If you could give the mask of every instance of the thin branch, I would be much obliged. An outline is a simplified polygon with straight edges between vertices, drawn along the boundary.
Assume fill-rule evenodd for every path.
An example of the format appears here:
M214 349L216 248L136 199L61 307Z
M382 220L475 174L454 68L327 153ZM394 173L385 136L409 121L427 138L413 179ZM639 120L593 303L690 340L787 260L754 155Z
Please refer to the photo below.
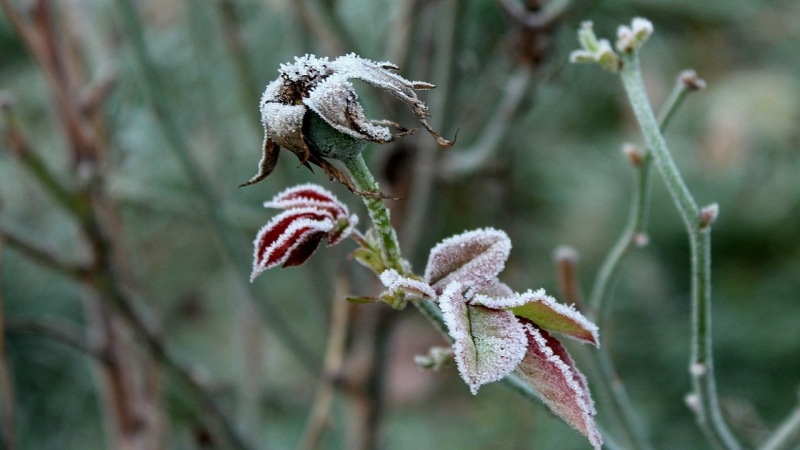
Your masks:
M417 152L414 158L412 171L413 177L407 201L408 209L403 221L402 236L408 253L413 256L414 250L422 232L426 227L426 220L431 204L430 199L434 188L434 184L437 173L438 160L441 153L438 147L431 145L432 148L425 148ZM449 97L449 87L453 69L458 17L458 0L442 0L438 6L441 10L435 37L436 49L432 78L442 85L431 93L430 108L441 113L431 119L431 124L434 128L442 129L444 113Z
M337 379L341 373L346 345L347 331L349 323L349 316L352 304L341 297L348 292L346 279L340 275L337 279L336 299L333 303L330 321L326 353L323 372L313 405L311 409L302 441L298 448L300 450L312 450L318 448L323 433L330 421L330 412Z
M300 22L300 24L307 34L314 37L314 42L318 43L326 54L331 55L341 55L350 51L356 51L351 38L347 37L341 24L337 21L333 21L333 13L322 6L317 4L309 4L310 0L294 0L290 2L294 8Z
M112 362L110 355L99 346L91 344L86 337L84 332L77 326L69 324L63 321L51 319L27 318L19 318L6 321L6 332L12 334L30 334L48 339L68 347L92 358L103 364L108 364Z
M18 251L30 259L41 265L64 275L74 280L80 281L89 273L90 269L88 266L64 261L62 258L45 249L41 248L25 239L20 237L9 231L4 229L0 229L0 240L5 240L6 244Z
M249 277L249 267L238 251L240 240L226 224L221 214L220 202L191 155L188 145L176 122L175 117L167 100L167 96L145 43L143 28L132 0L117 0L134 48L135 55L143 72L146 91L158 118L158 123L169 143L169 147L178 158L204 203L207 216L222 245L225 255L236 270L249 296L248 302L259 297L260 292L256 292L254 284L245 282ZM305 367L313 372L318 371L319 360L294 330L289 327L290 321L286 320L282 311L275 305L268 301L257 302L257 309L262 311L262 318Z
M485 165L496 153L500 147L502 140L512 123L512 119L518 112L528 90L532 84L534 69L528 65L519 65L509 76L504 91L504 95L478 137L473 144L466 148L448 153L441 163L442 177L449 179L466 176L475 172Z
M694 198L689 191L668 149L648 99L641 72L638 52L623 53L623 65L621 78L635 115L648 146L652 149L654 159L684 222L690 243L691 255L692 299L692 349L690 363L690 372L693 384L693 393L689 403L709 441L719 448L738 449L742 447L729 429L723 418L719 405L714 374L712 347L711 320L710 221L704 220Z
M646 235L646 219L648 211L650 183L652 163L652 151L645 148L641 154L631 154L631 161L636 169L635 179L629 217L621 235L606 257L598 270L590 296L590 308L589 315L599 327L604 323L610 309L611 299L611 293L610 286L617 275L620 265L636 242L638 237ZM659 111L658 121L661 132L665 131L671 119L689 93L699 89L702 82L692 71L685 71L678 75L674 88ZM692 84L686 81L690 76L693 80Z
M773 433L758 450L796 450L800 444L800 405L798 405L787 418Z

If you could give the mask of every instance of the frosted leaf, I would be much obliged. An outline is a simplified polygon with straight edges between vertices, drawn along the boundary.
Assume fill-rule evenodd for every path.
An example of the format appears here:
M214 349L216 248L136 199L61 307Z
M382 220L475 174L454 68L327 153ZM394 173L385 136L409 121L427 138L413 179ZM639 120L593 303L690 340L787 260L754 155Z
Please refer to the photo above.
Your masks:
M563 345L545 331L540 329L529 323L525 323L524 327L528 336L527 352L515 372L530 385L540 398L553 412L586 437L594 448L598 450L602 447L602 439L594 421L595 408L583 375L578 371Z
M254 259L251 280L267 269L280 265L287 267L299 265L306 261L316 249L323 238L333 229L334 225L330 214L323 210L312 208L300 208L287 211L275 217L259 231L254 242Z
M505 297L496 297L484 295L480 293L476 295L472 301L490 308L503 309L509 310L517 316L530 320L540 327L548 331L559 333L577 340L590 343L599 346L598 327L579 312L572 307L559 303L552 297L547 295L543 289L535 291L528 291L522 294L515 294Z
M484 307L467 305L462 294L463 285L456 280L447 285L439 299L443 318L454 341L453 345L454 357L460 374L474 395L483 384L502 379L518 365L524 356L528 344L523 326L510 312L490 309Z
M324 209L330 212L336 220L343 218L347 218L349 213L348 207L343 203L329 191L316 184L307 183L295 186L284 190L279 193L271 200L264 203L264 207L280 209L287 209L308 207L312 207Z
M401 290L405 292L414 294L420 296L420 297L425 296L432 298L436 298L436 294L431 287L424 282L400 275L396 270L392 269L384 270L380 275L380 280L387 288L391 293Z
M488 228L468 232L445 239L431 250L425 273L425 280L438 292L452 281L458 281L474 288L479 288L491 282L503 269L511 248L511 242L504 231Z
M478 289L473 291L473 294L470 298L469 302L472 304L484 304L476 300L478 297L503 298L517 295L509 286L501 282L496 277Z
M303 140L302 129L303 119L306 111L306 107L302 105L290 105L274 102L263 103L261 108L262 122L266 129L266 136L280 146L289 149L299 150L303 148L305 144Z

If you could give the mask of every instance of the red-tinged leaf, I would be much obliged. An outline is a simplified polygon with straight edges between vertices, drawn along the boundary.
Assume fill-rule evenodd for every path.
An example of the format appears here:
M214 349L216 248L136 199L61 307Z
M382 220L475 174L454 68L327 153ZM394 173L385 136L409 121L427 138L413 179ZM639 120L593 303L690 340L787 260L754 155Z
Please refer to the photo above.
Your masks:
M280 209L307 208L312 207L324 209L330 212L336 220L343 218L348 218L349 211L346 205L342 203L329 191L315 184L308 183L296 186L287 189L279 193L271 200L264 203L265 207Z
M454 281L447 285L439 299L439 304L450 335L454 340L454 358L461 376L469 386L472 393L476 394L481 385L502 379L512 371L524 357L527 346L527 338L522 324L508 311L494 310L480 306L468 306L463 296L461 283Z
M430 254L425 273L425 279L438 293L453 281L457 281L468 287L479 288L493 281L503 268L511 248L511 244L507 235L502 231L489 228L467 232L446 239L433 248Z
M528 322L523 324L528 336L528 345L527 352L516 371L533 389L547 406L567 423L586 437L594 448L599 450L602 445L602 439L594 421L595 408L583 376L577 369L573 361L561 343L545 331Z
M432 298L436 298L436 294L431 287L424 282L403 276L393 269L389 269L382 272L380 276L380 280L389 291L393 293L399 290L420 296L420 297L425 296Z
M314 208L290 210L275 217L259 231L254 242L254 260L251 281L262 272L268 269L282 264L286 267L301 264L306 261L317 247L322 239L327 236L333 226L330 215Z
M539 327L550 332L555 332L580 341L589 343L599 346L598 327L572 307L557 302L553 297L546 295L542 288L534 292L530 291L522 294L515 294L505 297L497 297L478 293L472 301L490 308L509 310L517 316L530 320Z

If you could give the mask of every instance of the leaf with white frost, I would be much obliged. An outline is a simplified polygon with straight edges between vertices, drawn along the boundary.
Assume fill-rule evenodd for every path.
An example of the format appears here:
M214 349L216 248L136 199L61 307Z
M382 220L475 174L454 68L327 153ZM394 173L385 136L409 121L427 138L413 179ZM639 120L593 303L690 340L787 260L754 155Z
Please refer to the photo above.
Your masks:
M468 305L462 295L462 284L454 281L447 285L439 299L442 314L450 335L454 340L453 346L454 356L460 375L469 386L472 393L476 394L481 385L505 378L520 362L526 352L527 342L523 326L510 312Z
M509 310L517 316L530 320L539 327L551 332L555 332L583 342L599 345L598 332L597 326L572 307L557 302L553 297L546 295L543 289L535 291L528 291L522 294L515 294L505 297L496 297L480 294L476 295L473 302L492 308Z
M602 439L594 421L596 411L584 378L575 366L574 362L560 342L543 330L527 322L524 326L528 336L528 345L527 352L515 372L530 385L541 399L553 412L586 437L594 448L599 450L602 445Z
M451 281L457 281L468 287L479 288L492 282L504 267L511 248L511 242L505 232L490 228L485 228L468 232L448 238L434 247L431 251L425 273L425 279L438 293Z

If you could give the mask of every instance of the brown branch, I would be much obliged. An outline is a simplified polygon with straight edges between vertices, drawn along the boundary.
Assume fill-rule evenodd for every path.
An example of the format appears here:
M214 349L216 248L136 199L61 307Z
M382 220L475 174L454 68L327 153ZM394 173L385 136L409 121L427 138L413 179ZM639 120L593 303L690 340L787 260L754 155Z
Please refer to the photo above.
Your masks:
M337 380L340 376L343 364L350 310L352 309L352 304L343 298L349 290L347 281L344 276L338 276L337 281L336 293L332 308L324 367L315 398L306 426L302 443L298 446L298 450L312 450L318 448L323 432L329 424L329 418L334 392L336 388Z

